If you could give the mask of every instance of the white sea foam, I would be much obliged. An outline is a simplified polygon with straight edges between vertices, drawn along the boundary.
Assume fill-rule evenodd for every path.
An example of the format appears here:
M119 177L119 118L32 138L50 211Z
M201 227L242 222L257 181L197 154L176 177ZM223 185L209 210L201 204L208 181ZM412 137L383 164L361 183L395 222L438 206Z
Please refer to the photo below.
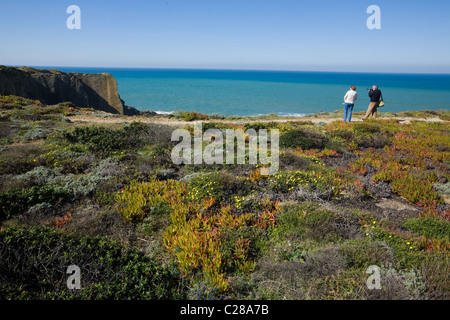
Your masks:
M281 117L300 118L304 117L308 115L307 113L295 113L277 112L279 113L262 114L262 113L254 115L250 115L253 116L258 117L262 117L266 116L275 115Z
M303 113L278 113L277 115L281 116L282 117L299 117L299 118L307 116L309 114Z
M171 111L153 111L156 113L162 115L167 115L172 114L175 112Z

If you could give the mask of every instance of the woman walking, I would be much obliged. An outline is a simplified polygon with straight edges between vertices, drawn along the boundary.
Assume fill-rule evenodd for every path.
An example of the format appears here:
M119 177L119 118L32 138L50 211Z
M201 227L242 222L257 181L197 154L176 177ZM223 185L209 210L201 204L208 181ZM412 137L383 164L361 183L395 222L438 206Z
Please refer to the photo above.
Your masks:
M356 86L352 85L350 89L346 94L344 97L344 111L343 120L346 121L351 122L352 113L354 105L358 97L356 90Z

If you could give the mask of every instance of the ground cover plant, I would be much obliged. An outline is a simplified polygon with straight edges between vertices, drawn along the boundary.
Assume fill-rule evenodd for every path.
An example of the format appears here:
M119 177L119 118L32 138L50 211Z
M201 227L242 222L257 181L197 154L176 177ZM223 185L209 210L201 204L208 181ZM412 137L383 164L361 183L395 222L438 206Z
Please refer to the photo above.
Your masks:
M403 124L396 119L407 114L391 115L386 119L349 123L338 120L326 123L298 119L281 122L279 117L238 118L182 112L167 118L188 123L171 126L149 121L147 116L124 117L112 122L94 121L109 116L67 103L51 106L14 96L0 97L0 299L350 299L449 299L450 200L450 139L448 111L411 112L412 121ZM205 121L202 130L215 129L278 129L280 133L280 170L272 176L261 175L260 165L205 165L175 165L171 159L171 134L175 128L191 128L195 120ZM68 290L66 269L71 265L80 266L82 281L80 290ZM366 284L369 266L379 266L381 274L381 290L370 290ZM69 120L74 116L90 117L93 123ZM423 121L423 116L441 121Z

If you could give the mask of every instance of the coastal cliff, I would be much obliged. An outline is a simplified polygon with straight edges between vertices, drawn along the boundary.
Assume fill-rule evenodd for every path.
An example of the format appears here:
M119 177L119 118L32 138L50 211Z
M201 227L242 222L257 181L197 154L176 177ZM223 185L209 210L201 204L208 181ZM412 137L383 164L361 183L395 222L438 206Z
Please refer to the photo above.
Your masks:
M111 74L105 73L98 74L78 73L66 73L56 70L49 70L37 69L26 67L19 68L13 67L0 66L0 95L15 95L30 99L36 99L46 104L55 104L63 102L71 102L79 107L90 108L116 114L131 115L139 114L139 111L131 107L125 106L123 101L120 97L117 87L117 81Z

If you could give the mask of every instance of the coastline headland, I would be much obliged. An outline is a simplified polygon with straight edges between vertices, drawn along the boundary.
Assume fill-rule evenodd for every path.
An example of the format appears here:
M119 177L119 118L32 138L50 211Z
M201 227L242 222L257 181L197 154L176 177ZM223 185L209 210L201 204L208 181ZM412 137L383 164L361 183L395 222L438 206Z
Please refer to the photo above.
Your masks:
M67 73L56 70L35 69L28 67L17 68L13 67L0 66L0 95L14 95L23 97L28 99L39 100L43 103L48 105L66 102L70 102L81 108L92 108L114 114L132 115L140 113L135 109L125 105L118 92L116 79L109 73L92 74L88 73Z

